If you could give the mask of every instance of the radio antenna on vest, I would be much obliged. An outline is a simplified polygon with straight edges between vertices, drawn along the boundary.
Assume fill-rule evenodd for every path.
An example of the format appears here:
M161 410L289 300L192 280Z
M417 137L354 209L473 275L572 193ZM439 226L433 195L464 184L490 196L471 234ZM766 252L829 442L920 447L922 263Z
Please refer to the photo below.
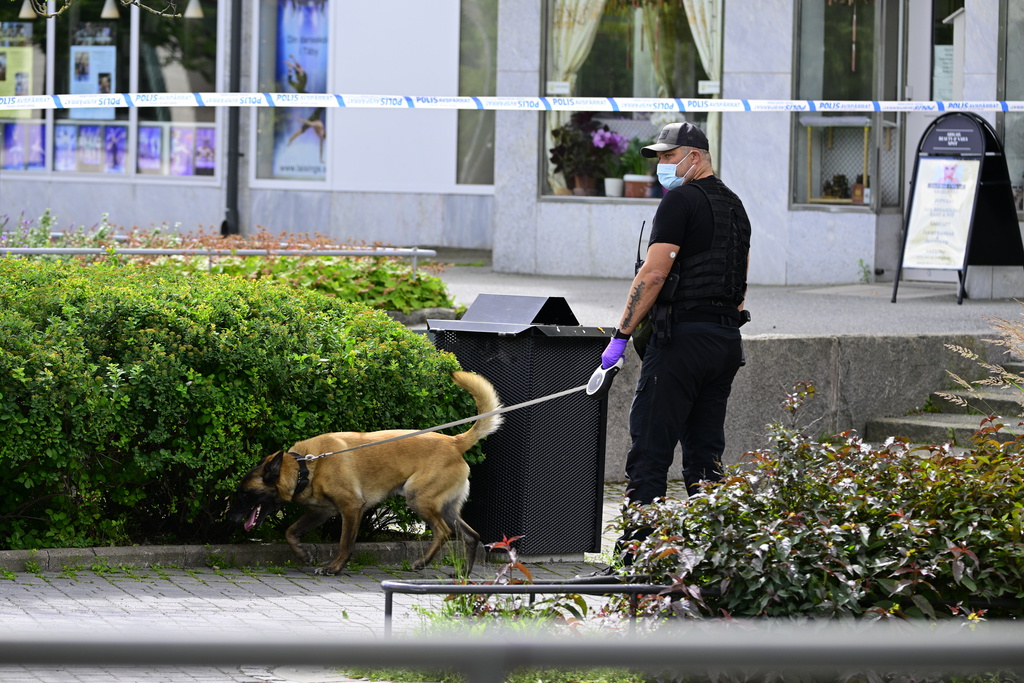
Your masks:
M645 226L646 221L644 220L642 223L639 239L638 240L637 255L635 267L635 272L638 272L640 268L643 264L643 260L641 258L641 247L642 243L643 233Z

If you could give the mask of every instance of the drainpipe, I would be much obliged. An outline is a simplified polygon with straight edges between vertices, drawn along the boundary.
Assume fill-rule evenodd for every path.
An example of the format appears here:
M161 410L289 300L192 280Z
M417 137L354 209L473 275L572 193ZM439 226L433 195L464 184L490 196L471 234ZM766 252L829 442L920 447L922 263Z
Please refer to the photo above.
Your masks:
M240 158L239 145L239 127L240 107L234 106L228 108L226 190L225 205L225 218L221 227L221 234L225 236L239 234L238 189L239 162ZM230 45L231 49L229 65L229 91L235 93L240 92L241 70L241 41L242 33L241 0L232 0L231 9Z

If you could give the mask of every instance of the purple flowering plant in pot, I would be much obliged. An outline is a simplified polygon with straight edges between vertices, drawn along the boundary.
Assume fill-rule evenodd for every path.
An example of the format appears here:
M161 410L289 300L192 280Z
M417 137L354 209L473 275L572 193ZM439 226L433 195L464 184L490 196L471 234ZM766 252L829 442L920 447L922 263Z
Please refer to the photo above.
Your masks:
M626 150L629 141L622 136L611 131L608 126L595 120L593 112L575 112L566 124L552 131L555 146L549 150L550 158L556 172L562 172L568 181L574 182L574 193L579 194L593 194L597 179L609 176L618 157Z

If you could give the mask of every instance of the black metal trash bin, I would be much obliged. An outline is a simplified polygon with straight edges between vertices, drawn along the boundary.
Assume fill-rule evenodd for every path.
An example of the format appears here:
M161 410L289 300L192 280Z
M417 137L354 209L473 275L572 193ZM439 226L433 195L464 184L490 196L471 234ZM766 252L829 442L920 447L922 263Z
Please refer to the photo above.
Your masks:
M505 413L505 425L484 442L485 460L472 468L470 499L463 511L464 519L480 533L485 544L521 534L515 547L521 555L561 555L600 551L603 495L607 399L596 401L581 391ZM564 298L480 294L461 320L428 320L436 348L452 352L465 370L477 372L492 382L506 407L587 384L612 331L580 325Z

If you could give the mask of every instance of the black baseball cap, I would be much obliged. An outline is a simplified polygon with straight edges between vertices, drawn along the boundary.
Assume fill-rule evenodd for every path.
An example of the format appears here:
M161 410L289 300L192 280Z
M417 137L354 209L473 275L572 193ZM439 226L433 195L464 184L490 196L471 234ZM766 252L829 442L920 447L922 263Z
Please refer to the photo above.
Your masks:
M709 150L709 142L703 131L698 127L688 122L680 122L666 125L660 133L655 143L641 148L641 155L650 158L656 157L658 152L664 152L681 146L685 146L705 150Z

